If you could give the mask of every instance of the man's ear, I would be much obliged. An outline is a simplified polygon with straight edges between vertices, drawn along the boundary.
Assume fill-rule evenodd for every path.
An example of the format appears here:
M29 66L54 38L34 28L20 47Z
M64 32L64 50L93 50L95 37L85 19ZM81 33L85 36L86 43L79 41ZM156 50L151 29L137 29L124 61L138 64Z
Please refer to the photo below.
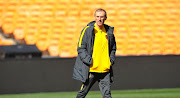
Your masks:
M107 17L104 19L107 20Z

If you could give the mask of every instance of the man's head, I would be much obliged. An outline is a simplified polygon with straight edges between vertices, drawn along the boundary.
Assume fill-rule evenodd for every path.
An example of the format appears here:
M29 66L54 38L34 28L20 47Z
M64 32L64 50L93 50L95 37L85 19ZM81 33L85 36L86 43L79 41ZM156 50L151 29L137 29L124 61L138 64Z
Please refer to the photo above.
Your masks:
M102 27L104 23L107 18L107 15L105 10L103 9L97 9L94 14L95 20L97 26Z

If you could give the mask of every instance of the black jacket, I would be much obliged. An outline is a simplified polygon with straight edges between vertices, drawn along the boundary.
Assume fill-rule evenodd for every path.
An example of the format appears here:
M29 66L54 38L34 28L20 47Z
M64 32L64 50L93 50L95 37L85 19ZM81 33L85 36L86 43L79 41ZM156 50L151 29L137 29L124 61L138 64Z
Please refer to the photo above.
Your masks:
M79 80L83 82L87 82L86 81L89 77L89 67L92 63L92 56L94 41L95 34L94 33L94 25L95 21L90 22L87 26L89 27L86 27L82 30L81 35L82 37L83 35L82 39L80 38L81 41L79 41L78 48L77 47L78 55L76 59L75 66L74 64L73 77L74 79ZM116 44L115 38L113 33L114 27L111 27L105 24L104 25L104 26L106 30L108 37L109 53L111 65L110 71L111 75L111 83L112 81L113 76L112 69L112 65L113 65L115 60ZM79 44L81 45L79 48Z

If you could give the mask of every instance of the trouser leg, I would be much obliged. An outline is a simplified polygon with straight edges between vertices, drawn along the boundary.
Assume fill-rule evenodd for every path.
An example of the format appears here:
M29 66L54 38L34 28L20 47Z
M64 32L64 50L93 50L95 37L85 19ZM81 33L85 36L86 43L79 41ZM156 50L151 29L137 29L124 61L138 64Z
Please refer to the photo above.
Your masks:
M96 80L93 74L90 74L89 80L82 84L82 86L76 97L77 98L85 98L85 97L89 91L90 89L96 81Z
M111 88L110 77L110 73L104 73L101 78L98 82L99 82L99 87L102 94L103 98L113 98L111 97L111 93L110 86Z

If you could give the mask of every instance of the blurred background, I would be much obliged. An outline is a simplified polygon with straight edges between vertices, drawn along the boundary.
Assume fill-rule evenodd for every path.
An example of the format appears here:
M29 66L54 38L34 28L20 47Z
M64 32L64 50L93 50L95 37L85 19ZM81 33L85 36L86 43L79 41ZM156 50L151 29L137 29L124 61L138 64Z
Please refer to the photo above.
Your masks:
M96 1L88 0L23 0L0 0L0 25L1 29L0 38L0 45L35 45L42 53L42 57L73 57L77 56L76 50L81 30L86 26L89 22L94 20L93 16L94 12L97 8L103 8L107 11L108 17L106 24L115 27L114 33L116 38L117 44L117 51L116 55L119 56L136 55L134 56L145 55L170 55L168 54L179 55L180 53L180 28L179 30L180 22L180 4L178 0L112 0L94 0Z
M94 20L94 11L99 8L104 8L107 12L107 19L105 23L116 28L114 32L116 38L117 48L116 54L117 58L115 66L115 72L114 72L116 80L112 89L126 89L149 88L173 88L180 87L180 82L179 77L180 61L179 57L180 51L180 4L179 0L94 0L18 0L0 0L0 79L0 93L17 93L32 92L55 91L71 91L78 90L81 84L71 79L73 67L77 53L77 45L81 31L88 23Z

